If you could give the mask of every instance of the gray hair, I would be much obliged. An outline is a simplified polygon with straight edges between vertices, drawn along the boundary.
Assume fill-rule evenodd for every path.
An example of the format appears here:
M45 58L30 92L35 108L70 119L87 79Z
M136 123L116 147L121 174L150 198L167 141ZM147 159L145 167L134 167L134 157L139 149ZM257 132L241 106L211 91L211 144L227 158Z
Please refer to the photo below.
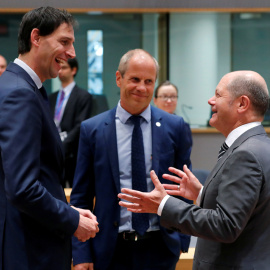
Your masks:
M159 71L159 65L156 59L150 54L146 51L142 49L134 49L129 51L122 56L119 63L118 70L123 78L128 68L129 62L131 58L135 55L140 54L145 54L151 57L156 67L156 78L157 78Z

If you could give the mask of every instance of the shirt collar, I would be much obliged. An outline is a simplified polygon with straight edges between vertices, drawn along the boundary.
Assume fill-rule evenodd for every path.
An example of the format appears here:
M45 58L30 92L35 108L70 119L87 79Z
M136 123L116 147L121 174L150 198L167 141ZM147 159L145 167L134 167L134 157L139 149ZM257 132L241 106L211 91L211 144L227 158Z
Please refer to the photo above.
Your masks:
M129 113L121 106L120 101L119 101L117 106L116 113L116 117L119 118L120 121L125 124L127 121L132 115ZM139 115L148 123L149 123L151 119L151 107L149 104L148 107Z
M64 88L61 89L65 92L65 96L68 96L71 92L75 85L76 84L74 80L73 82L72 82Z
M36 85L39 90L42 86L42 83L40 79L36 73L24 62L21 60L17 58L14 61L14 63L18 65L26 71L32 79Z
M225 141L229 148L232 144L233 144L235 140L239 137L245 132L254 127L261 125L261 123L259 122L252 122L240 126L235 129L234 130L230 132Z

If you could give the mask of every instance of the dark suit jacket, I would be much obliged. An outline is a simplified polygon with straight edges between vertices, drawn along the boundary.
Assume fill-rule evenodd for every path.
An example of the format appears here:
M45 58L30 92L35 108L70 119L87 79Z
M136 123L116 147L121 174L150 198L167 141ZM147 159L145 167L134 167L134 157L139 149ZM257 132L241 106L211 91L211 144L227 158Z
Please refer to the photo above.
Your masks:
M89 118L91 114L92 102L92 95L85 90L82 89L75 85L71 92L64 111L63 116L60 123L61 131L67 131L67 137L63 143L65 154L68 157L72 156L76 158L77 154L79 137L80 129L81 122ZM58 91L53 93L49 97L49 99L52 117L54 117L56 103L57 99Z
M94 213L97 217L99 223L100 231L95 238L84 243L80 243L74 239L73 244L73 259L75 264L86 262L93 262L98 269L106 269L112 258L117 240L120 218L120 210L119 201L117 196L120 191L120 182L117 147L115 119L116 108L108 111L83 122L81 128L78 158L76 171L71 199L71 204L87 209L93 209L93 198L96 197ZM187 133L186 126L182 118L174 115L171 115L157 108L151 108L152 142L152 167L158 175L161 181L166 182L162 178L162 174L168 171L169 166L183 167L184 163L191 167L190 159L191 143L190 137ZM181 244L183 249L187 249L191 237L170 231L162 227L161 228L164 240L171 251L177 256L180 254ZM159 126L155 125L158 121L162 124Z
M65 195L60 183L63 173L63 157L61 141L50 114L48 104L45 100L29 75L18 65L11 63L4 74L0 78L0 147L1 151L0 166L0 270L18 269L23 270L59 269L66 270L70 268L71 237L77 228L79 220L79 213L67 205Z
M172 229L200 237L198 238L194 261L193 269L205 270L211 269L226 270L224 269L245 270L265 270L269 269L270 261L270 251L269 247L270 239L269 213L270 205L270 140L267 136L262 125L251 129L240 136L227 151L216 165L206 181L202 195L201 207L188 205L174 198L170 198L166 203L162 213L161 220L162 225Z

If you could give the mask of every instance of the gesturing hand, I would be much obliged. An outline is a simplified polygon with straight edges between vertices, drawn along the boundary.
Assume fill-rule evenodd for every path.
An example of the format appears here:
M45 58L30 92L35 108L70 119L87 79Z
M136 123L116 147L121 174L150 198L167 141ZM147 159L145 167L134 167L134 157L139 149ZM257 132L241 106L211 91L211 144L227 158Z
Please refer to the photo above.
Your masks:
M183 168L184 171L182 171L172 167L169 168L169 171L179 176L179 177L167 174L163 174L163 178L174 182L179 184L180 185L170 184L163 184L163 186L168 194L171 195L181 196L187 199L194 200L194 202L197 198L202 187L202 185L199 181L192 173L187 167L185 164Z
M118 194L118 197L124 200L129 201L127 202L121 201L120 200L119 205L127 208L127 210L132 212L139 213L155 213L156 215L159 206L162 200L167 194L154 171L151 171L150 174L153 184L154 182L155 189L149 193L137 191L135 190L124 188L120 191L123 193Z

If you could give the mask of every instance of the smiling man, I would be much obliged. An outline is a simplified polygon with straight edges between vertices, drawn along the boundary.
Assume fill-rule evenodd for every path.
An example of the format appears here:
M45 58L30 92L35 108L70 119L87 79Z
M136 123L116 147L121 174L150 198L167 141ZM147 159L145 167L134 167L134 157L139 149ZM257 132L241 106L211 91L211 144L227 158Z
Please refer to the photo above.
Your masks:
M60 138L50 113L46 92L42 85L45 80L56 77L61 67L60 64L75 56L74 44L73 17L65 11L49 7L42 7L28 12L24 16L20 26L18 38L18 48L19 56L14 62L9 64L0 79L0 147L1 151L0 170L0 270L14 269L27 270L67 270L71 268L71 235L75 236L81 241L85 241L96 234L98 230L98 224L95 217L90 211L78 209L68 206L61 184L63 173L63 152Z
M121 59L116 74L116 83L120 90L120 101L115 108L85 121L81 125L77 165L71 197L71 203L75 206L93 210L98 219L101 229L97 238L81 243L74 238L73 245L73 261L76 269L115 270L139 269L144 270L148 269L173 270L179 258L180 252L187 252L189 244L190 237L161 227L157 215L134 216L124 208L119 206L117 195L122 187L132 187L150 191L154 188L150 178L150 172L152 168L161 176L173 164L182 166L186 163L190 168L191 141L187 135L186 126L182 118L165 112L149 105L152 98L159 67L155 59L146 51L139 49L128 51ZM96 198L94 206L92 201Z
M215 95L207 101L211 105L213 113L210 124L215 127L226 137L225 142L217 158L217 162L205 183L204 187L185 165L183 171L169 167L169 171L180 177L164 174L163 178L178 183L178 187L174 185L161 185L153 171L151 175L156 188L150 193L144 193L128 189L122 189L123 194L119 194L120 198L131 202L120 201L121 205L136 213L159 213L161 217L161 224L167 228L198 237L193 266L193 270L268 270L270 263L270 252L269 248L270 238L269 214L270 204L270 140L261 124L269 102L269 96L266 82L258 73L251 71L236 71L227 74L223 77L216 88ZM198 205L189 205L168 194L176 196L181 196L196 201Z

